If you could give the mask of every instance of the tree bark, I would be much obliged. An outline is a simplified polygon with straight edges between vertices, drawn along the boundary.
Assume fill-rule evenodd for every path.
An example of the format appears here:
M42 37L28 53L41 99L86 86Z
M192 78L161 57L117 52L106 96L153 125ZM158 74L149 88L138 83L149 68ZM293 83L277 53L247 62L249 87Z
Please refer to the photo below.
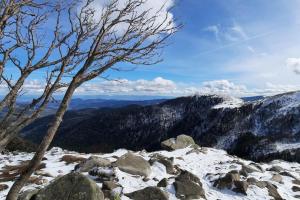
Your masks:
M57 111L54 119L49 128L38 149L26 170L21 175L19 179L15 181L15 182L11 188L6 198L6 200L17 200L20 191L32 174L36 169L39 165L53 138L62 121L64 115L68 107L70 101L75 90L78 86L76 82L76 79L73 79L73 80L65 94L63 99Z

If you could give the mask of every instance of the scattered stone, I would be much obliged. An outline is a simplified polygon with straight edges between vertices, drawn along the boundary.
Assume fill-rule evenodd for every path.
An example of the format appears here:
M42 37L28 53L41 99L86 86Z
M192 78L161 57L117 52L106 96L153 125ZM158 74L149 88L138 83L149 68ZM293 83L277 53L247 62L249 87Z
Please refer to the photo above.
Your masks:
M267 187L267 185L268 185L266 181L258 181L255 185L260 188L262 189Z
M102 189L106 198L112 199L114 200L121 195L121 194L123 190L122 186L121 186L113 181L104 181L102 187Z
M264 182L266 183L266 186L268 190L269 196L273 197L274 199L275 200L284 200L280 195L278 192L276 187L272 184L268 182Z
M251 185L255 185L258 181L256 178L252 177L248 178L247 177L247 182Z
M276 174L272 176L271 180L279 183L282 183L283 178L282 177L280 174Z
M30 200L34 199L34 196L40 191L37 189L33 190L28 190L23 192L19 195L18 200Z
M47 172L41 170L37 170L36 172L35 170L35 175L47 177L54 177L54 176Z
M300 199L300 195L296 195L294 196L296 199Z
M167 187L168 183L168 180L165 178L163 178L157 185L157 187Z
M8 185L4 184L0 184L0 192L8 189L10 187Z
M271 171L278 172L278 173L282 171L284 171L284 170L282 167L278 166L272 166L272 167L267 169L267 171Z
M162 164L166 167L166 170L168 174L172 174L174 175L179 173L179 170L177 169L176 168L173 164L174 160L174 158L168 158L163 156L159 154L155 154L149 161L149 162L152 166L154 162L158 162Z
M83 175L79 173L70 173L57 179L47 186L39 191L35 196L35 200L104 200L104 196L103 193L94 181Z
M298 179L294 180L292 180L292 183L298 185L300 185L300 180Z
M148 161L147 161L143 158L139 156L137 156L131 153L127 153L119 158L116 162L116 165L120 170L133 175L138 175L142 176L147 177L151 174L151 167Z
M65 155L59 160L62 161L66 162L67 165L73 163L78 163L82 162L86 160L86 158L76 156L72 155Z
M111 162L107 159L95 156L92 156L90 157L78 165L76 168L78 168L80 172L87 172L91 170L96 167L107 167L111 166Z
M237 193L241 193L245 195L247 195L247 191L249 184L245 181L234 181L234 186L236 187L232 190Z
M244 171L248 173L259 172L259 170L247 165L242 165L242 167L241 171Z
M130 193L124 195L134 200L167 200L169 199L168 194L163 191L157 187L145 187L147 188Z
M238 171L234 170L232 171L227 173L225 176L218 179L214 182L214 187L217 187L219 189L223 189L227 188L228 189L232 189L234 182L235 181L240 181L240 176Z
M300 191L300 187L296 186L293 186L292 188L293 192L299 192Z
M41 176L32 176L28 179L27 184L31 184L42 185L48 183L48 180L47 179L43 179Z
M144 177L143 180L144 182L148 182L150 179L146 177Z
M171 151L178 149L187 148L185 147L193 146L195 147L196 145L192 137L185 135L180 135L175 139L176 138L171 138L162 142L161 144L162 148L166 150Z
M250 163L249 165L259 170L259 171L264 172L265 171L259 164L255 163Z
M245 177L248 177L248 173L243 167L239 172L239 174Z
M295 179L296 181L297 179L295 176L288 172L284 171L279 173L279 174L283 176L287 176Z
M179 176L175 178L174 186L175 188L176 193L176 197L184 200L191 199L198 199L202 198L206 199L205 194L205 192L202 186L202 184L199 178L193 174L185 170L183 170Z

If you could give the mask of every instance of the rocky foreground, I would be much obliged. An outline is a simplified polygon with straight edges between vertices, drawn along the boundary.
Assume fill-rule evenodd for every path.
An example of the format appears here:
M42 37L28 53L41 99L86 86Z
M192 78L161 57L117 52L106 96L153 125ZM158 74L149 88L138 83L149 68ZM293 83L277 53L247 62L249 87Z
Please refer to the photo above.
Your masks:
M82 154L63 150L59 148L52 148L45 156L39 170L32 176L28 184L23 190L20 200L96 200L109 199L116 200L120 199L149 200L185 199L230 200L239 199L260 200L273 199L277 200L284 199L288 200L300 199L300 164L281 161L273 161L269 163L256 163L233 156L228 155L225 151L211 148L198 147L189 136L180 135L175 139L170 139L161 143L165 151L149 152L143 151L133 152L123 149L110 154ZM13 152L0 156L0 199L5 199L7 193L13 182L26 165L33 154L27 153Z

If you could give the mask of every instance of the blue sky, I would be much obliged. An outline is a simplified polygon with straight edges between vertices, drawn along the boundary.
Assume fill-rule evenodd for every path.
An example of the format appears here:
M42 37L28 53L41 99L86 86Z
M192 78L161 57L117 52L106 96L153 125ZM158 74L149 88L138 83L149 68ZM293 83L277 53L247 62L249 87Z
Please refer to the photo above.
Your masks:
M133 72L113 74L116 76L132 80L143 79L152 80L158 77L172 81L182 90L191 87L197 90L224 92L239 96L261 94L271 94L300 89L300 76L296 72L300 65L298 58L300 57L300 0L275 0L271 1L263 0L190 0L184 0L175 2L175 9L172 11L176 19L184 24L184 28L176 35L172 39L169 46L164 50L164 62L154 66L140 67Z
M112 78L122 79L123 83L109 82L97 79L85 85L77 91L77 95L159 95L174 96L187 95L195 93L224 93L237 96L248 96L266 94L273 94L300 89L300 0L195 0L166 0L175 6L171 12L176 20L183 23L184 27L169 41L170 45L165 48L163 56L164 61L153 66L138 66L134 71L126 72L115 72L111 71L107 73ZM38 84L41 78L37 74L28 83L29 87ZM152 1L154 6L156 1Z

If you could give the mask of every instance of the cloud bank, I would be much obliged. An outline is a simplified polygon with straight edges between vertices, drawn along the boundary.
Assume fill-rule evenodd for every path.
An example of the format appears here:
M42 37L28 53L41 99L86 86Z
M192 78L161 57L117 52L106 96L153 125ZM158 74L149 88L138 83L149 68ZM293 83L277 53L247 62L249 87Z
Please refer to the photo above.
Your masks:
M237 84L227 80L220 80L208 81L192 86L188 84L174 82L174 81L161 77L157 77L151 80L137 79L139 80L132 80L124 79L108 81L97 81L86 83L77 89L75 95L86 95L84 96L92 95L107 95L116 96L120 95L151 96L184 96L198 94L223 94L238 97L261 95L273 95L286 92L298 90L300 87L299 85L287 85L268 83L262 88L249 89L244 84ZM33 81L26 82L23 88L22 93L33 95L42 94L44 87L44 83L37 80L31 80ZM7 87L3 83L0 87L0 94L5 94L7 91ZM64 90L57 93L59 94L63 94Z

